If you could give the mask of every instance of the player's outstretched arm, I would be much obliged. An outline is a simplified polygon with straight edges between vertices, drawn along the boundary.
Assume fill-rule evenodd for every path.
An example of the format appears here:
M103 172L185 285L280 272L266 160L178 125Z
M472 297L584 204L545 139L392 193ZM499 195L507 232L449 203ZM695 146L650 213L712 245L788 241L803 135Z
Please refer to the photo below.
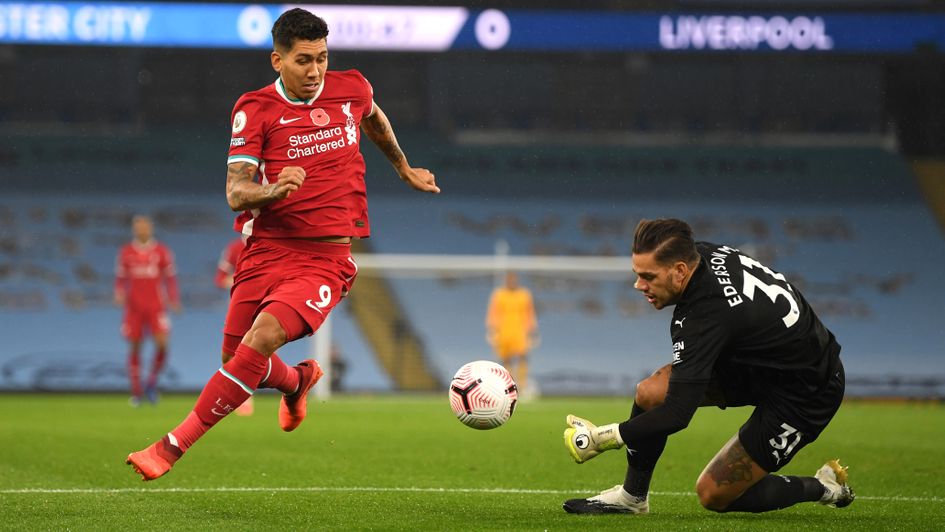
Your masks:
M374 112L369 116L364 118L361 123L362 130L387 158L394 167L401 179L416 190L434 193L439 193L440 189L436 184L434 174L425 168L415 168L410 166L398 143L388 118L379 106L374 102L373 107Z
M285 167L280 173L276 182L263 185L254 181L258 166L247 162L235 162L228 165L226 191L227 200L230 207L233 211L242 211L262 207L277 200L285 198L300 188L305 178L305 171L300 167Z

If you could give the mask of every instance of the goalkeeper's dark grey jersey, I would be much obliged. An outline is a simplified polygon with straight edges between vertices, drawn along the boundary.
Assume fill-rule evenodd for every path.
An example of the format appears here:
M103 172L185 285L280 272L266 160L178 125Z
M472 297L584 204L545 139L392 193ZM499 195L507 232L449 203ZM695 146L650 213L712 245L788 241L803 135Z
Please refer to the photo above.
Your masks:
M724 380L726 371L748 370L755 374L789 378L794 384L796 394L816 393L826 382L841 349L832 333L825 328L800 292L781 275L734 248L700 241L697 246L701 259L674 311L670 328L673 345L673 366L670 382L687 383L707 383L715 376Z

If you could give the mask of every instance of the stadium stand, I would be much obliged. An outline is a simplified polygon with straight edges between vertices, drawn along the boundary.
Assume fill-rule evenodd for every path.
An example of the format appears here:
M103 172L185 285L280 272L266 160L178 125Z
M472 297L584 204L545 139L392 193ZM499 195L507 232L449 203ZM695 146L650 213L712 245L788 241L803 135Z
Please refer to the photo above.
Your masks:
M941 395L945 370L933 355L942 339L936 310L945 299L934 273L919 265L945 258L945 245L908 165L897 154L877 148L703 148L699 149L595 147L465 145L429 164L443 177L444 196L436 198L384 195L373 200L376 251L383 253L431 253L490 254L499 238L509 244L514 255L624 255L638 218L671 215L689 218L702 238L747 246L761 260L782 271L802 289L844 345L851 375L864 378L850 393L909 395ZM535 291L545 338L532 361L541 383L559 393L618 393L667 359L666 315L649 310L627 280L604 281L542 275L526 275L524 279ZM418 325L439 374L446 378L467 359L491 357L483 338L482 316L492 284L491 275L468 277L442 276L438 279L395 278L390 281L414 324ZM889 375L926 374L936 375L920 383Z
M853 393L945 396L945 369L936 355L944 339L939 314L945 295L932 264L945 262L945 241L908 165L896 154L876 148L632 148L616 146L494 146L475 144L450 145L430 141L418 158L437 171L445 192L439 197L409 195L369 150L373 237L369 244L380 253L491 254L499 240L507 241L513 255L625 255L633 229L640 217L677 216L691 220L700 238L743 246L801 287L843 346ZM0 198L0 317L8 330L17 332L0 358L0 389L124 389L123 348L118 332L120 311L110 305L114 252L128 239L127 220L138 211L154 216L158 234L177 254L185 312L174 318L168 389L195 390L217 366L225 297L212 283L218 252L231 237L231 214L219 194L173 194L173 188L153 191L150 184L119 183L106 169L88 193L59 198L9 192ZM494 277L490 274L423 278L381 274L381 287L364 271L360 283L332 319L333 337L348 363L347 390L429 389L441 387L464 361L492 358L484 339L483 316ZM533 357L534 374L544 393L624 393L640 376L668 360L667 311L653 312L632 288L630 273L623 279L590 279L572 275L522 274L536 296L543 340ZM388 336L372 338L363 325L382 310L370 307L385 292ZM383 350L398 329L411 346L414 367ZM304 342L289 347L287 359L299 359L310 346ZM121 194L101 194L110 184L135 189ZM419 383L404 378L422 375Z

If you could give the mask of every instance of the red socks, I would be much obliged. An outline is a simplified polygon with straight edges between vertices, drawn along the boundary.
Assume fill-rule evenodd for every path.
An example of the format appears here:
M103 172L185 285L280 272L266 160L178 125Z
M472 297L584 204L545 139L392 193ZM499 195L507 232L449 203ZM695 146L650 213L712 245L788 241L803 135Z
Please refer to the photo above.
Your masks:
M182 452L186 450L214 425L250 397L266 373L268 366L268 357L241 343L232 359L213 375L202 391L193 410L181 424L170 433L170 441L178 447Z
M284 394L289 395L298 390L300 379L299 371L295 367L289 366L280 359L277 354L273 353L269 359L270 363L268 373L259 384L258 388L269 388L276 389Z
M166 349L158 349L155 353L150 374L147 383L147 388L155 388L159 375L165 364L166 358Z
M133 397L139 398L143 395L140 378L140 358L138 348L131 347L129 351L128 358L128 365L127 369L131 387L131 392Z

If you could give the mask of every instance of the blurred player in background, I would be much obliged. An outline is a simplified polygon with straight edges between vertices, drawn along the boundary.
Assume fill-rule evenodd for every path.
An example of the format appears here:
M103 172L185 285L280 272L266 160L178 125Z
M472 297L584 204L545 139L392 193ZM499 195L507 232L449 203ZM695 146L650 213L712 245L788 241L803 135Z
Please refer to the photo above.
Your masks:
M490 298L486 318L487 340L492 347L501 364L509 370L517 384L522 396L535 393L528 381L528 354L538 341L538 327L532 294L529 289L519 284L516 272L506 272L504 284L495 288Z
M702 506L717 512L764 512L788 507L801 502L815 502L834 507L848 506L855 495L846 483L847 473L835 459L828 462L811 477L773 475L790 462L797 453L821 434L841 405L845 384L839 344L822 324L799 291L780 274L729 246L693 241L691 227L679 219L642 220L635 231L631 263L637 279L634 285L656 310L675 305L670 328L673 345L673 361L638 384L630 417L628 421L601 426L569 414L564 439L572 458L579 463L626 444L628 466L625 482L590 498L566 500L563 508L570 513L648 513L649 481L669 435L687 427L698 406L756 406L750 418L705 467L695 486Z
M168 338L171 326L166 310L167 304L176 312L180 312L180 306L174 257L170 249L153 238L153 222L148 216L133 216L132 225L133 240L120 249L116 259L116 274L114 290L114 303L126 310L120 330L129 343L128 370L131 388L130 404L137 407L145 396L152 404L158 400L157 380L167 360ZM143 390L141 383L141 360L140 353L142 341L149 332L153 339L155 350L149 375Z
M246 244L246 236L242 235L233 239L229 242L222 252L218 262L215 278L215 284L222 289L230 290L232 286L238 260Z
M235 211L243 211L236 220L236 230L250 237L237 265L224 333L223 352L232 356L205 386L193 410L178 427L144 450L130 454L126 460L147 481L165 474L192 444L262 386L283 392L278 419L283 431L293 431L306 417L307 393L323 373L314 360L305 360L292 368L274 354L279 347L316 331L336 304L350 291L358 271L350 252L352 238L369 237L370 229L367 209L364 160L360 152L360 134L362 130L392 164L400 178L416 190L439 193L433 174L425 169L411 167L397 141L387 117L373 99L373 88L358 70L328 71L327 24L310 12L296 8L283 13L274 23L271 64L280 77L271 85L243 95L234 106L226 188L228 204Z
M217 269L215 277L215 283L218 287L229 291L232 287L238 261L241 254L245 246L247 238L244 234L239 237L232 239L222 251L217 265ZM246 416L252 415L254 411L254 402L251 396L238 407L235 412L237 415ZM222 355L222 362L225 364L231 358L233 354L224 352Z

